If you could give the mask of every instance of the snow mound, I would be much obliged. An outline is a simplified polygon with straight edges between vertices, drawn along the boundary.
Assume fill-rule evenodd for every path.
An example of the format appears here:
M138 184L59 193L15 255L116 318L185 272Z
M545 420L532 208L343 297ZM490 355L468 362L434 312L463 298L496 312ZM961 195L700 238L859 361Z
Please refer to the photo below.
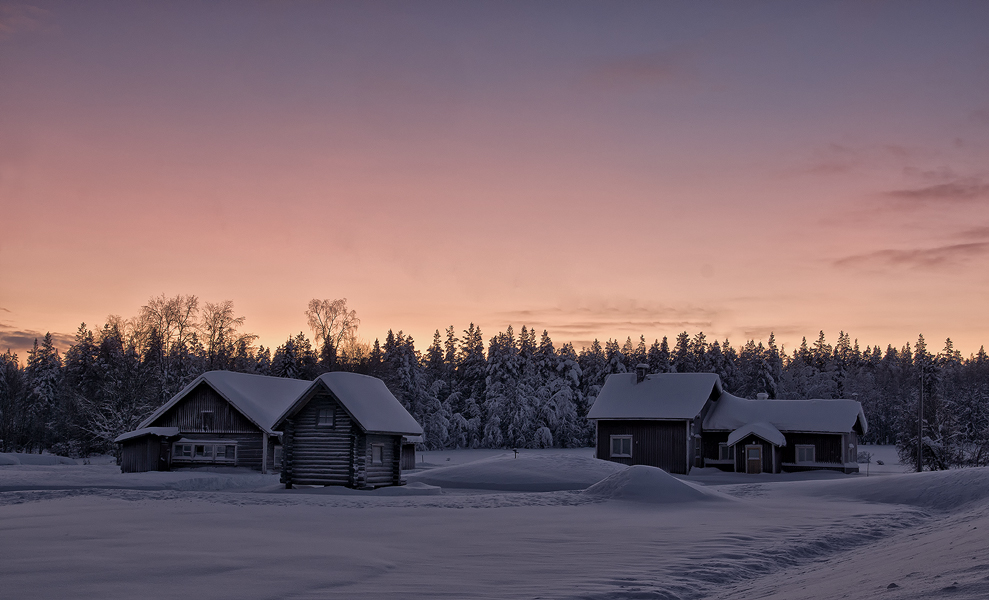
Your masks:
M699 485L682 481L655 466L635 465L614 474L586 489L582 494L596 499L619 500L659 504L691 503L701 501L725 501L731 499L723 494L705 488Z
M950 510L975 501L989 499L989 467L892 475L852 480L832 488L832 493L837 496L873 502L908 505L941 510Z
M523 452L516 458L510 453L459 465L432 469L408 475L409 483L417 482L447 488L476 489L505 491L538 492L569 490L583 490L614 473L626 469L623 465L590 457L561 454L528 453Z
M31 465L42 466L65 465L78 465L77 461L66 457L49 454L11 453L0 454L0 465Z

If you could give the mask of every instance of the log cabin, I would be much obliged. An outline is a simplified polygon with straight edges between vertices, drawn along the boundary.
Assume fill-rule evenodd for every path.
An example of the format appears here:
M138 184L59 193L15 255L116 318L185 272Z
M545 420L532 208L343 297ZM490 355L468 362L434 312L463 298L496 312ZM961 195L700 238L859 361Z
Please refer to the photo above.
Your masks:
M359 489L405 484L402 474L403 436L422 436L422 428L388 389L379 378L347 372L332 372L319 376L275 423L274 428L283 431L284 454L280 479L289 490L294 485L339 485Z
M634 373L610 375L587 415L597 425L596 450L598 458L629 465L641 464L659 467L671 473L686 474L694 467L713 467L722 470L749 473L774 473L809 470L833 470L845 473L858 472L857 455L858 438L867 432L867 422L859 401L839 399L817 400L771 400L762 393L755 400L737 397L725 391L718 375L710 373L646 374L647 365L639 365Z
M114 441L120 445L120 464L122 472L165 471L177 468L214 467L223 466L251 468L265 473L279 468L282 454L278 433L272 427L278 418L312 383L306 381L224 371L210 371L198 377L141 423L136 430L118 436Z

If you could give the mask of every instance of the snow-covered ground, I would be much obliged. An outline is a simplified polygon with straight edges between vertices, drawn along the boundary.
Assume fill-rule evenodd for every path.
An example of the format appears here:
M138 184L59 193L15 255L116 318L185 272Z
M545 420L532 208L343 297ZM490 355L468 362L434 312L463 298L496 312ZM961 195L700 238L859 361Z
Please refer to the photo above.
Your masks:
M913 475L896 462L894 449L865 446L887 464L870 466L870 475L812 474L751 477L700 470L680 479L646 467L626 468L593 459L593 449L530 451L453 451L424 453L406 487L363 492L330 488L281 489L276 476L230 470L121 474L113 464L25 464L15 456L0 467L0 598L100 597L105 598L590 598L984 598L989 596L989 468Z

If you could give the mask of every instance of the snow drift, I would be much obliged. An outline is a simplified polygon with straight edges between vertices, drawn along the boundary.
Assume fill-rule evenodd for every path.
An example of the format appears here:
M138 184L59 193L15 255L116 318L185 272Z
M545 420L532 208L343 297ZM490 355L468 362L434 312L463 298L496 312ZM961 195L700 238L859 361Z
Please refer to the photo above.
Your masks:
M732 500L729 497L698 485L682 481L655 467L640 465L634 465L614 474L584 490L583 495L598 499L619 500L648 503L663 504L690 503L701 501L723 501Z
M408 479L410 484L416 481L445 488L479 489L504 491L541 492L569 490L583 490L618 471L626 469L623 465L593 458L563 454L522 454L516 459L511 453L459 465L432 469L419 473L409 474Z
M77 461L70 458L49 454L11 453L0 453L0 465L4 466L23 465L45 466L62 465L78 465Z
M821 491L834 496L881 503L909 505L939 510L950 510L969 503L989 498L989 468L983 467L931 472L911 473L845 481Z

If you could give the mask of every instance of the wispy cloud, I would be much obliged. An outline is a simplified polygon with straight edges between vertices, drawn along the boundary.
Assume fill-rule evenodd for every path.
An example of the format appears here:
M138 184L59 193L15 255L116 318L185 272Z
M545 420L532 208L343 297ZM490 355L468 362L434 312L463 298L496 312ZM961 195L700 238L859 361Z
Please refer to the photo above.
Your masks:
M683 330L696 331L711 329L720 312L716 309L696 307L643 306L630 303L624 305L618 304L521 310L495 313L491 319L520 327L525 325L538 331L545 329L553 336L577 342L584 340L633 337L640 335L671 335Z
M623 90L670 85L681 85L693 81L694 77L683 54L673 52L658 52L654 53L623 57L604 61L591 67L583 74L581 81L585 86L604 89Z
M989 242L981 241L945 245L928 248L904 249L887 249L848 256L834 261L833 265L840 268L872 267L887 268L893 267L916 268L934 268L963 263L971 259L989 254Z
M51 13L47 10L33 5L16 3L0 4L0 39L24 31L40 31L45 27Z
M46 333L40 331L15 329L12 325L0 322L0 352L11 351L17 353L25 352L33 346L35 340L41 341ZM64 352L74 341L74 335L55 332L51 332L52 337L55 347Z
M948 182L911 188L895 190L887 192L886 196L899 200L917 202L966 202L989 197L989 184L977 178L967 178Z

